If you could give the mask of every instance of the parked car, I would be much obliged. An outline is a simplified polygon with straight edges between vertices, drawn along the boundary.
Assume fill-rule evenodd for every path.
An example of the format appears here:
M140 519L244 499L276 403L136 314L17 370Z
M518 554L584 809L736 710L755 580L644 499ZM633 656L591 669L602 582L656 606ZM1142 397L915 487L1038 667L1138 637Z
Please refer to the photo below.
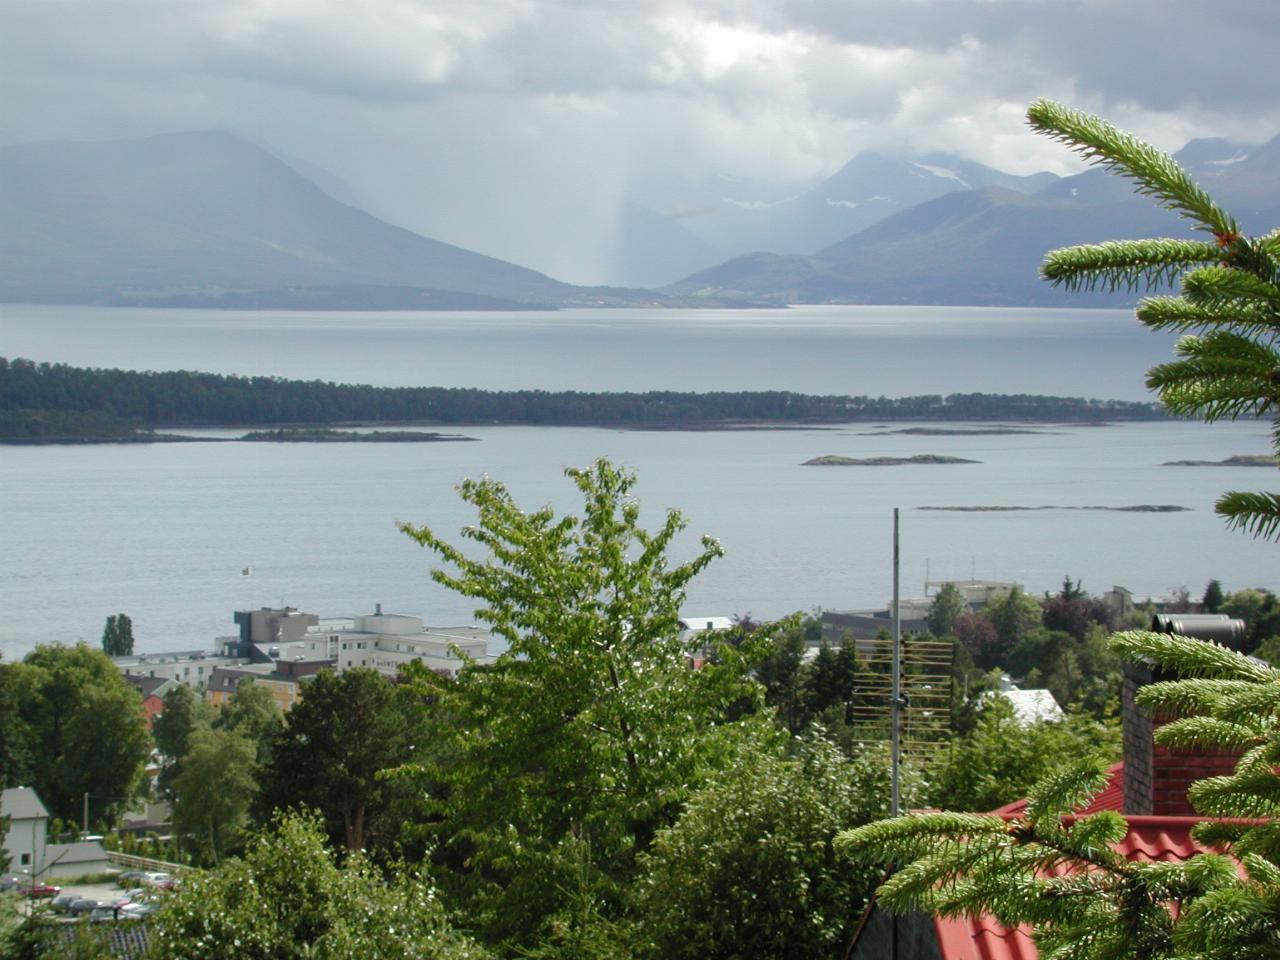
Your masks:
M69 893L62 893L51 899L49 906L53 911L61 913L66 913L71 903L81 898L79 894Z
M57 896L61 891L60 887L37 881L32 882L25 882L19 885L15 888L24 896L32 898L43 898L47 897L51 898Z
M147 874L147 871L137 870L130 870L122 873L116 877L116 881L119 886L123 888L128 888L135 887L140 884Z
M102 905L98 900L90 898L81 898L74 901L68 906L67 911L69 914L75 917L85 916L93 910Z
M147 872L139 880L140 885L147 887L154 887L165 888L169 886L172 879L171 874L164 872Z
M92 923L114 922L119 918L118 909L111 905L103 903L92 909L88 914L88 919Z
M134 902L119 908L118 913L119 920L129 920L142 919L158 909L158 905L154 903L144 902Z
M23 875L15 874L5 874L0 877L0 892L10 890L22 883L28 878Z

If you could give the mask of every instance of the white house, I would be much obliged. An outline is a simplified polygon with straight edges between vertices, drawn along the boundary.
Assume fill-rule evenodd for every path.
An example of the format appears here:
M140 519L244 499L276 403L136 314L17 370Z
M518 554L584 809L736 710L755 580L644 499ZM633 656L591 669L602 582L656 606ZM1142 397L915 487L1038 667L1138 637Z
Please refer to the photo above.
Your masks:
M1051 692L1046 689L1021 689L1006 675L1001 675L999 690L985 692L979 699L980 701L995 697L1001 697L1011 704L1015 718L1021 726L1027 726L1040 722L1056 722L1064 719L1064 713Z
M700 633L728 630L734 626L733 618L722 616L686 616L677 621L680 629L679 639L683 642L688 642Z
M29 787L5 788L0 795L0 816L8 817L8 827L3 848L9 852L10 860L7 870L13 873L23 873L37 875L44 869L47 861L46 838L49 813L35 791Z

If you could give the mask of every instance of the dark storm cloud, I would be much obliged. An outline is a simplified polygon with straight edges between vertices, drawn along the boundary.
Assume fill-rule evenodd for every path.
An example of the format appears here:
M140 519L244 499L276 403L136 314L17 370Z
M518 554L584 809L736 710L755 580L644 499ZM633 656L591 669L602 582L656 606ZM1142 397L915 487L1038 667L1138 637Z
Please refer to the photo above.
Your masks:
M0 0L0 137L7 140L128 136L211 127L234 130L285 153L328 167L356 188L376 213L415 229L562 274L607 245L625 195L667 211L703 206L709 196L691 187L720 173L769 183L774 196L833 171L862 149L943 150L1019 173L1080 169L1068 151L1027 132L1022 115L1029 100L1046 95L1101 113L1169 150L1198 135L1263 140L1280 129L1275 58L1280 4L1242 0L1108 0L361 0ZM528 224L570 223L584 246L551 263L546 235Z
M836 4L823 0L788 0L784 6L789 23L844 42L943 49L965 36L974 37L1001 59L1020 59L1072 78L1078 90L1105 100L1134 100L1153 110L1167 111L1189 106L1237 111L1275 107L1277 45L1280 41L1280 4L1250 0L1123 0L1077 0L1068 3L1031 0L857 0Z

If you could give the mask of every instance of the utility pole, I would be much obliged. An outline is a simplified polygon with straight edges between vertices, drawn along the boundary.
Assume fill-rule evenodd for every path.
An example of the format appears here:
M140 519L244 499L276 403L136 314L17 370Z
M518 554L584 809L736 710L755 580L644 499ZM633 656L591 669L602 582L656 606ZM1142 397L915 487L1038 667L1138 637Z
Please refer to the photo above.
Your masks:
M901 629L899 581L900 577L899 508L893 508L893 620L891 685L891 816L896 817L900 815L901 710L902 706L901 691Z
M83 797L83 819L81 840L90 833L88 829L89 813L89 794L86 790Z

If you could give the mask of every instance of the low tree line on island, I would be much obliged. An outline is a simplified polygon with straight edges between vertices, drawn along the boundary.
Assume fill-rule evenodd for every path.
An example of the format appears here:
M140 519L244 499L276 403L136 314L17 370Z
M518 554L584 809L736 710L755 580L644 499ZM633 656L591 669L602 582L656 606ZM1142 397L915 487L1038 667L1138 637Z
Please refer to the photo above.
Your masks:
M961 394L906 397L819 396L783 391L685 393L668 391L636 393L525 390L505 391L439 387L395 388L185 372L141 372L81 368L0 357L0 440L29 441L87 438L122 439L156 427L267 426L286 424L380 423L672 426L750 422L792 424L869 420L1012 420L1057 422L1162 419L1166 414L1153 403L1023 395Z

